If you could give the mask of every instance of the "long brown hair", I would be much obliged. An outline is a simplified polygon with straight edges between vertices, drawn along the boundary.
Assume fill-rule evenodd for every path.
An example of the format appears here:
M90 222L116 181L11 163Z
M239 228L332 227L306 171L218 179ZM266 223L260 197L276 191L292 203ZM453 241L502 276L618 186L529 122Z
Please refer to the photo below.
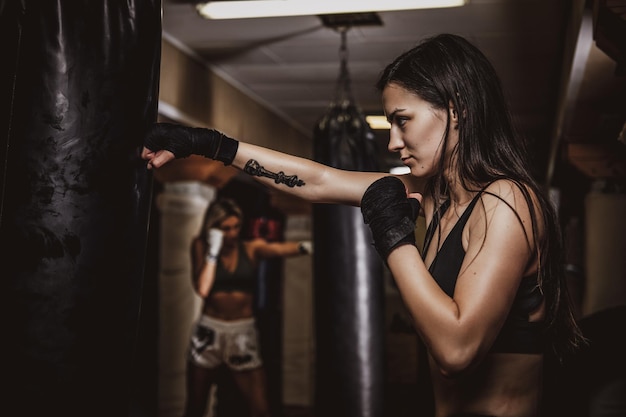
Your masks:
M567 289L563 267L564 261L562 235L555 207L533 176L525 142L516 134L499 79L494 68L480 50L462 37L451 34L441 34L425 40L412 49L402 54L386 67L375 86L381 91L391 83L398 85L430 103L434 108L447 110L451 102L460 114L458 125L459 139L455 151L457 176L466 190L477 191L484 185L499 179L512 180L522 192L530 210L535 248L539 261L538 284L545 298L547 311L545 329L548 343L558 358L576 350L585 341L576 323ZM448 190L443 168L445 155L442 153L437 174L430 179L427 188L436 205L442 204L447 198ZM442 147L446 148L451 124L449 114ZM544 233L539 234L538 225L543 225Z

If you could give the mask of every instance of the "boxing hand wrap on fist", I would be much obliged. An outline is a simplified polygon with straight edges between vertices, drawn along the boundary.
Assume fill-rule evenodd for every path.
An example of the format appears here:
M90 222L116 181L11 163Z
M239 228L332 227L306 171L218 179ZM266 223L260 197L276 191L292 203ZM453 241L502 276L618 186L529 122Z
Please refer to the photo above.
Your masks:
M222 230L215 228L210 228L207 235L207 239L208 247L206 257L207 261L216 262L223 243L223 234Z
M404 185L401 180L393 176L388 176L380 179L371 184L364 193L360 204L364 222L369 225L374 241L374 246L381 257L385 262L392 249L405 244L415 245L415 223L420 210L420 202L416 199L407 197L407 193Z
M144 142L145 147L154 152L161 150L167 150L173 153L176 158L185 158L192 154L199 155L212 159L222 161L226 166L231 164L237 152L239 142L216 130L203 128L195 128L169 123L156 123L148 133Z
M300 253L303 254L308 254L312 255L313 253L313 245L311 241L305 240L307 241L303 241L299 242L298 248Z

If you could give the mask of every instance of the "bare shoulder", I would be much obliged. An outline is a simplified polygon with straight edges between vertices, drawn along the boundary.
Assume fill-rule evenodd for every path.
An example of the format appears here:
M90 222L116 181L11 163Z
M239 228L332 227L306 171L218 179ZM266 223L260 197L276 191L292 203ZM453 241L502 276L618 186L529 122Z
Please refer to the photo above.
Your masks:
M261 258L259 254L267 243L266 239L258 238L253 238L251 239L247 239L242 241L243 248L244 248L248 256L253 262L257 262Z
M488 265L495 270L502 270L501 276L509 276L520 277L529 272L529 263L535 255L535 243L541 238L544 228L542 224L538 199L531 187L512 180L503 179L491 183L483 190L477 203L469 218L463 233L463 243L466 250L466 258L471 260L476 265Z
M519 215L523 215L530 211L529 202L529 198L533 207L537 207L537 197L528 185L509 179L500 179L489 184L484 190L481 196L481 199L487 211L494 210L503 210L507 208L514 211Z
M510 179L500 179L488 185L481 194L479 205L482 209L474 210L471 217L470 224L477 237L481 239L487 235L498 236L498 240L507 236L517 236L528 242L534 241L534 230L542 231L543 226L540 222L541 216L539 212L541 208L537 196L530 186Z

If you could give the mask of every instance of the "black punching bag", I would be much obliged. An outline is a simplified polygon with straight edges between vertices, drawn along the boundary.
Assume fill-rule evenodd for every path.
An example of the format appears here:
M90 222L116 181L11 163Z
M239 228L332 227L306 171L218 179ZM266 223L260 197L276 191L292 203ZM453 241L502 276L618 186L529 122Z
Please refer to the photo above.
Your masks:
M315 414L320 416L379 417L383 415L384 371L384 288L382 263L371 243L372 239L369 229L364 223L358 207L327 204L313 204L314 242L314 273L316 340L316 383ZM377 171L376 150L374 135L360 110L350 96L347 66L343 58L339 82L339 91L328 111L320 120L314 131L314 156L317 161L340 169L366 171ZM345 49L345 30L343 34L343 49Z
M0 403L0 414L10 416L127 416L131 415L132 369L139 352L135 351L140 311L152 181L139 155L146 130L156 120L161 42L161 3L156 0L92 1L0 0L1 70L0 155L3 159L0 174L0 270L2 317L0 367L3 399Z

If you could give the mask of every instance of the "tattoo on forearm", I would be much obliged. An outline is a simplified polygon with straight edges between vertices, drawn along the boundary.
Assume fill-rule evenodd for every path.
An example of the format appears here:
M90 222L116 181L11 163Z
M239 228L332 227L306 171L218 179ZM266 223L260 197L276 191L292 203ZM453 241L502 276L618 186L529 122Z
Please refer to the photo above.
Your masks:
M273 179L276 184L283 183L290 187L298 186L299 187L305 185L305 182L301 180L295 175L288 176L282 171L275 173L268 171L263 167L254 159L250 159L246 164L243 171L250 175L267 177Z

